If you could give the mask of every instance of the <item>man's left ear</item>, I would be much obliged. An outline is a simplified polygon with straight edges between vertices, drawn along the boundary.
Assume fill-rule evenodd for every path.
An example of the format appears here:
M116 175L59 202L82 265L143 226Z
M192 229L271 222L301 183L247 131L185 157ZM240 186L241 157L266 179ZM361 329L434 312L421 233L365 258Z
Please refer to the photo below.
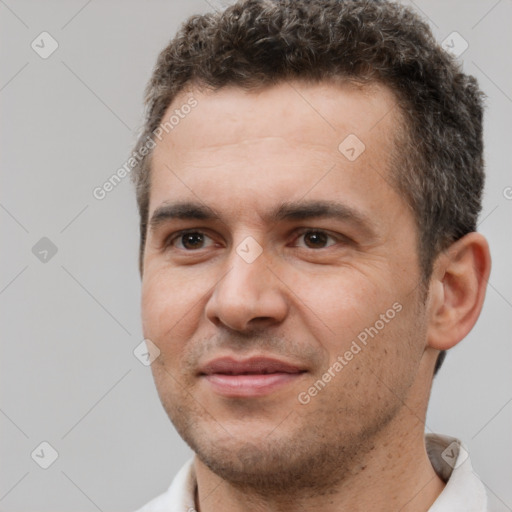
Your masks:
M428 302L429 318L427 341L430 347L440 350L450 349L465 337L476 323L482 308L491 266L491 258L488 244L484 236L476 232L471 232L452 244L436 258L429 284L429 298Z

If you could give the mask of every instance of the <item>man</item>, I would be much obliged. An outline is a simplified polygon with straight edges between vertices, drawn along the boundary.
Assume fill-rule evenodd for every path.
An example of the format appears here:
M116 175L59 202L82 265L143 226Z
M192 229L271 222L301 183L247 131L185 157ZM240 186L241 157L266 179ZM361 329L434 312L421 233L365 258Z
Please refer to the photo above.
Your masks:
M135 151L142 156L134 171L141 222L142 327L154 359L151 367L160 399L176 429L196 454L176 477L168 491L146 505L141 511L415 511L485 511L485 492L459 440L429 433L425 418L432 381L446 351L462 340L475 324L481 310L490 269L489 248L483 236L475 232L484 178L482 155L482 99L477 86L435 42L427 26L411 11L393 3L331 0L243 0L219 13L191 17L160 55L146 94L147 119Z

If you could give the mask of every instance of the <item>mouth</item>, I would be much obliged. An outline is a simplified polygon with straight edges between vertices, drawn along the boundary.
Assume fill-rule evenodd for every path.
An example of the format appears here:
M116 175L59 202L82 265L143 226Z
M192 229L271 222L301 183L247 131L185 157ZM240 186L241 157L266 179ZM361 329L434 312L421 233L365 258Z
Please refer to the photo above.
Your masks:
M255 357L244 360L239 360L229 357L214 359L203 366L200 370L199 376L206 381L212 391L222 396L232 398L240 398L261 397L272 393L283 387L296 381L307 371L300 366L280 360L264 357Z

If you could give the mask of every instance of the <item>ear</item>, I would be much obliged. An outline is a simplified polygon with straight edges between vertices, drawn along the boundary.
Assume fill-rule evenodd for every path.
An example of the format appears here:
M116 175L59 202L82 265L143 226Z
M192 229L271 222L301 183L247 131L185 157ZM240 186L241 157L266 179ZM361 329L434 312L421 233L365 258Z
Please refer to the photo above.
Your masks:
M454 243L437 257L429 284L429 293L428 308L429 322L427 334L428 346L440 350L446 350L452 348L466 336L475 324L480 314L484 299L491 266L491 260L488 243L481 233L471 232Z

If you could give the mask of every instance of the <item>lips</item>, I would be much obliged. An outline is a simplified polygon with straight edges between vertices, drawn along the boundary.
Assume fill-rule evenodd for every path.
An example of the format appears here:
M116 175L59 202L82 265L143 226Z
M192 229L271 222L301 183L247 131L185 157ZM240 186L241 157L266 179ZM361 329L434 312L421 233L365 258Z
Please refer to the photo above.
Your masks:
M297 380L306 370L300 366L284 361L266 357L255 357L245 360L239 360L229 357L214 359L201 367L199 375L206 381L214 392L225 397L238 398L257 397L270 394L280 388Z
M280 360L262 357L256 357L243 361L238 361L232 358L227 357L213 360L202 367L201 373L208 375L214 374L237 375L263 374L282 373L286 373L291 374L303 371L298 367Z

